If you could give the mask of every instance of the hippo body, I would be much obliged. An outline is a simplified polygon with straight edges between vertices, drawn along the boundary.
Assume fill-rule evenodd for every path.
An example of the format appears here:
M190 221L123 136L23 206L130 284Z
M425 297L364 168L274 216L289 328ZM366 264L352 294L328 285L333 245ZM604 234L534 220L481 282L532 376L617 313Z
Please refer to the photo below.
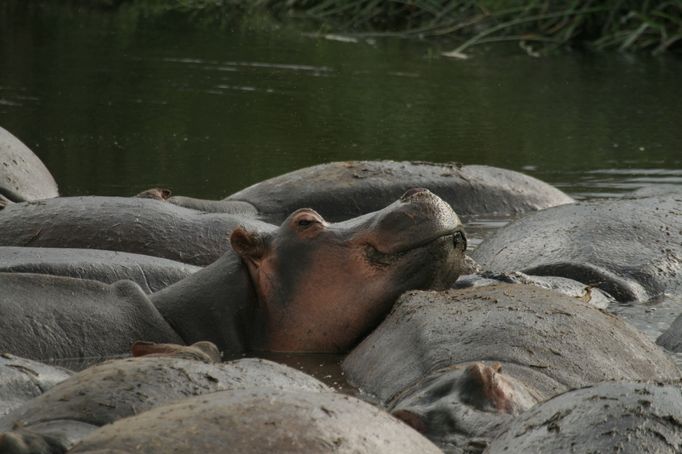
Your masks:
M112 251L85 249L17 247L0 247L0 273L26 273L45 274L93 280L111 284L121 280L131 280L138 284L147 295L158 291L180 280L202 268L158 257Z
M668 293L679 293L682 288L682 198L678 195L628 200L615 200L581 203L552 208L528 215L500 229L480 244L471 256L484 268L494 272L521 271L528 274L557 276L569 278L600 288L621 302L650 300Z
M467 452L485 444L486 440L513 415L569 389L608 380L671 380L680 378L680 372L670 358L642 334L620 319L573 298L533 286L518 284L500 284L490 286L441 292L408 292L400 298L385 321L349 354L342 365L347 378L353 384L373 395L397 416L418 428L441 447L451 452Z
M146 356L142 357L111 360L88 368L76 374L18 408L0 419L0 432L9 432L19 427L24 438L28 435L40 436L55 440L66 449L91 432L104 425L183 398L223 391L266 387L281 390L298 390L310 392L330 391L328 387L310 376L291 368L265 360L249 358L223 363L212 364L182 358L163 356Z
M10 205L0 212L0 246L23 246L98 249L133 253L165 258L193 265L204 266L213 262L229 249L226 239L234 228L241 225L256 230L273 231L274 226L246 217L224 214L207 214L151 199L89 196L85 197L68 197Z
M617 452L627 454L654 453L665 454L679 453L682 449L682 395L678 386L635 383L604 383L591 387L570 391L538 405L509 422L500 435L493 439L485 453L492 454L509 453L580 452Z
M71 376L71 372L64 369L8 354L3 352L0 356L0 417L29 400L41 394Z
M99 452L104 449L119 452L224 452L227 446L230 452L275 452L292 453L296 452L383 453L389 454L406 453L439 453L438 449L418 433L379 409L352 397L330 392L287 391L264 388L252 388L195 397L157 408L133 417L124 419L95 431L75 446L69 453Z
M427 188L448 202L460 216L499 214L515 214L573 202L571 198L556 188L529 176L513 171L492 167L475 165L463 166L456 163L445 163L378 161L351 161L322 164L298 170L257 183L236 193L221 201L208 201L199 199L170 197L169 201L186 207L209 211L221 211L226 202L235 201L247 202L256 207L263 219L278 224L292 210L303 206L313 208L330 221L339 221L377 210L398 197L407 189L413 187Z
M19 202L58 197L58 187L53 177L41 161L28 147L7 131L0 127L0 198L4 197L6 201Z
M332 225L310 209L297 210L278 228L262 229L262 222L249 230L242 225L231 233L229 250L211 265L149 296L132 281L121 281L110 285L88 280L46 275L0 273L0 350L35 359L107 356L126 353L131 343L139 339L170 343L190 343L205 340L213 342L222 350L232 353L248 351L313 352L344 352L378 324L401 293L414 288L446 288L456 279L463 266L466 241L459 218L446 203L428 191L416 188L382 210Z

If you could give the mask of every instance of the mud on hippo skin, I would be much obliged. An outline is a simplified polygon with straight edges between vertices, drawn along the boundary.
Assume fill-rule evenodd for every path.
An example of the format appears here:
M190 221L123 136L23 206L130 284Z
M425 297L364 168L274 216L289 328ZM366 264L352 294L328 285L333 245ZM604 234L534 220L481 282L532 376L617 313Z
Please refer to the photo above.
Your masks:
M57 367L19 357L3 352L0 356L0 417L29 400L41 394L72 375L70 371Z
M546 452L617 452L631 454L647 453L672 454L679 453L682 448L682 394L678 385L670 385L610 382L567 392L538 405L509 422L491 442L486 453L492 454L505 453Z
M621 319L601 311L579 300L533 286L518 284L500 284L486 287L438 292L411 291L403 295L383 323L349 354L343 364L347 379L367 393L374 394L378 401L414 427L419 428L442 448L452 452L483 449L487 438L514 413L569 389L608 380L674 380L680 378L680 371L668 356L644 336Z
M76 453L97 452L102 449L125 452L220 452L229 447L230 452L315 452L410 454L417 453L439 453L439 449L415 431L386 413L356 398L335 393L275 390L264 388L252 388L195 397L157 408L133 417L124 419L100 429L78 443L70 452Z
M247 358L225 363L214 363L220 360L217 348L213 344L202 342L188 347L168 344L138 343L133 348L133 353L140 357L111 360L88 368L68 378L39 396L25 403L0 419L0 433L5 431L5 445L0 441L0 453L11 444L51 445L51 453L59 446L65 450L91 432L104 425L183 398L230 390L267 388L277 390L316 392L330 391L328 387L307 374L267 360Z
M377 210L394 200L410 187L423 187L429 189L449 203L460 216L487 214L513 214L573 202L571 198L559 190L534 178L517 172L493 167L473 165L466 166L456 163L445 163L378 161L350 161L327 163L301 169L257 183L236 193L221 201L210 201L185 197L170 197L169 202L195 209L209 211L220 211L231 208L228 202L245 202L255 206L263 218L270 222L279 223L294 209L304 206L312 208L331 221L337 221Z
M230 236L232 248L213 264L148 297L134 282L122 281L109 285L87 280L32 274L0 274L0 349L33 359L103 356L125 353L133 340L144 338L157 342L188 343L209 339L230 354L250 351L345 352L376 326L403 292L412 289L446 288L456 279L464 265L465 238L459 218L446 203L429 191L414 189L383 210L335 224L328 223L311 209L297 210L278 228L268 231L239 227Z
M597 286L621 302L650 300L666 293L680 293L682 287L682 196L670 195L645 199L586 202L551 208L528 215L499 230L481 243L471 255L483 268L495 272L520 271L529 274L567 277L589 285Z
M276 227L249 217L225 214L207 214L150 199L138 198L88 196L84 197L68 197L14 204L0 211L0 246L21 246L98 249L134 253L165 258L193 265L204 266L214 262L230 248L225 240L234 229L240 225L255 230L271 231Z
M37 156L25 145L6 130L0 127L0 211L3 206L3 199L15 202L52 198L58 196L57 184L51 174Z
M53 248L11 247L0 246L0 272L45 274L93 280L111 284L121 280L131 280L138 284L147 295L156 292L202 269L196 266L157 257L122 252L86 249Z

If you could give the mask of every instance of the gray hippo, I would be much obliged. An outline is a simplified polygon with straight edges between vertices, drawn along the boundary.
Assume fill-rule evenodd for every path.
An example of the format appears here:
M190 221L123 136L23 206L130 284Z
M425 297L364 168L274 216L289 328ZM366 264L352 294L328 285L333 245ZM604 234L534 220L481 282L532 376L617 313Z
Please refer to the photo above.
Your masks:
M140 357L111 360L88 368L63 381L0 419L0 446L0 452L11 452L9 446L49 445L51 452L67 449L83 437L104 425L180 399L222 391L255 388L265 388L313 392L330 391L328 387L310 376L291 368L267 360L247 358L221 364L216 346L204 341L188 347L166 344L137 343L133 347L133 354Z
M470 256L484 268L495 272L520 271L530 274L567 277L600 288L619 301L645 301L682 290L682 195L665 195L658 197L628 200L615 200L581 203L551 208L528 215L499 230L481 243Z
M298 170L257 183L234 194L221 201L213 201L181 197L169 197L168 202L204 211L219 212L235 210L235 202L247 203L253 206L264 220L278 224L293 210L302 206L311 207L330 220L336 221L356 216L379 209L394 200L410 187L423 187L429 189L449 203L462 216L488 214L515 214L573 202L571 198L559 190L539 180L517 172L488 166L473 165L463 166L457 163L447 163L376 161L348 161L322 164Z
M134 340L145 339L155 342L186 343L209 340L226 352L274 351L344 352L379 323L400 295L410 289L446 288L457 278L463 266L466 241L460 221L450 206L429 191L414 188L383 210L331 225L311 209L296 210L279 228L271 231L235 229L230 238L232 248L213 264L160 291L148 296L133 282L123 281L110 285L88 280L32 274L0 274L0 350L35 359L101 356L125 353Z
M0 126L0 210L9 203L58 197L58 187L53 177L37 156L19 140Z
M599 310L581 300L529 285L515 284L500 284L489 286L440 292L412 291L404 294L384 321L348 355L343 364L347 380L375 397L377 401L449 452L481 451L489 437L512 417L545 400L570 389L609 380L676 380L681 376L677 367L667 355L642 334L619 318Z
M512 453L544 453L557 452L595 453L616 452L626 454L656 453L661 454L675 454L682 451L682 393L678 386L636 383L604 383L596 386L571 391L540 404L512 420L490 444L485 453L491 454Z
M161 257L193 265L204 266L214 262L230 248L226 240L232 230L241 225L252 230L272 231L276 227L246 216L217 213L208 214L145 198L107 197L88 196L84 197L66 197L11 205L0 212L0 246L81 248L119 251Z
M146 294L156 292L180 280L201 269L200 267L157 257L120 252L88 249L14 247L0 247L0 272L47 274L94 280L106 283L112 283L122 280L133 280Z
M254 388L217 393L186 399L150 410L139 415L117 421L92 433L75 446L69 453L120 452L134 453L151 452L314 453L330 452L347 453L423 454L440 453L439 449L420 434L393 417L371 405L353 397L336 393Z
M19 357L3 352L0 356L0 417L34 397L38 396L60 382L68 378L72 374L68 370Z

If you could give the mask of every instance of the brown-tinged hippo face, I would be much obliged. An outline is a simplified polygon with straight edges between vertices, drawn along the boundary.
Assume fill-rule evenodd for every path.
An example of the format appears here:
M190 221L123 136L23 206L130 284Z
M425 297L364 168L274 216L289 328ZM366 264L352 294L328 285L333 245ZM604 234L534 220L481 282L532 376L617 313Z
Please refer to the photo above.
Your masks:
M397 201L382 210L336 224L328 223L312 209L300 209L291 214L275 232L267 234L252 233L240 228L234 231L231 237L232 248L245 260L257 292L264 321L262 344L253 347L277 351L339 352L347 350L371 330L388 312L398 296L409 289L436 289L448 287L459 275L463 264L466 241L460 220L448 204L425 189L410 189Z

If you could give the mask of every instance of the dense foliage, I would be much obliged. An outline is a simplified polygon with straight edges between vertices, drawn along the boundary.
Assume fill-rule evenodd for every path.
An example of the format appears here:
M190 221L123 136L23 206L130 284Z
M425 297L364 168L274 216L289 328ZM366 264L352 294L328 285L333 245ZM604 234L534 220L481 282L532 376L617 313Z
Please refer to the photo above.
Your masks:
M658 54L670 50L679 51L682 47L682 0L405 0L80 0L81 4L137 9L144 15L171 13L184 13L198 21L224 24L231 23L238 17L267 16L281 22L296 20L317 31L368 36L394 36L433 39L444 38L453 42L453 51L445 54L462 57L475 45L499 42L516 42L532 56L562 48L579 47L600 50L642 51Z

